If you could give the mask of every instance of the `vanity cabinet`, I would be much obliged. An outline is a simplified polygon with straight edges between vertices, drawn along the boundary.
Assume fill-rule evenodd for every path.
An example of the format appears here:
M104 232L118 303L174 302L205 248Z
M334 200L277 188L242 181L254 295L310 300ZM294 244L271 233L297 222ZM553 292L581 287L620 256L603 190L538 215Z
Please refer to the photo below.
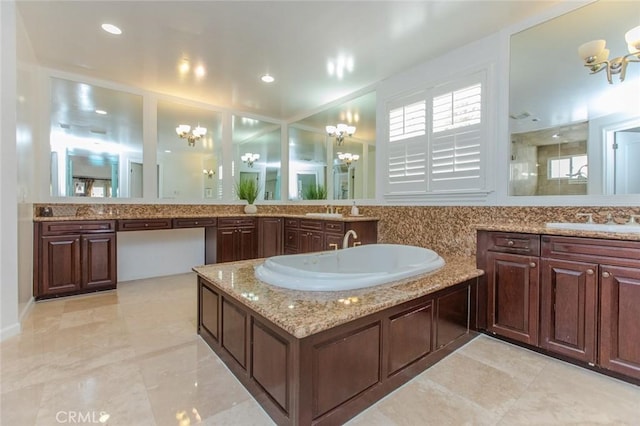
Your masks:
M288 218L285 220L284 237L284 253L289 254L304 253L340 249L342 248L344 235L350 230L354 230L359 235L357 239L350 238L350 246L361 244L373 244L377 243L377 220L365 221L357 221L349 222Z
M479 327L493 334L543 349L547 353L577 362L625 379L640 383L640 241L548 235L524 234L489 231L478 231L477 266L486 271L478 291L478 311Z
M555 297L549 291L547 296L554 298L543 302L549 313L541 325L543 330L550 330L550 339L545 348L581 361L585 361L612 372L640 380L640 242L631 241L555 236L544 235L542 239L542 254L550 269L542 285L555 292Z
M257 258L257 247L258 237L256 225L256 219L252 217L234 217L230 218L219 218L216 236L216 243L217 263L244 260Z
M258 219L258 227L259 231L258 238L258 257L262 258L274 256L282 254L284 249L283 239L284 219L279 217L263 217Z
M486 233L481 237L486 255L482 260L484 264L478 266L485 270L486 300L486 327L489 332L531 345L537 345L538 341L539 283L539 236L530 234L494 233Z
M117 283L116 263L116 244L115 221L80 221L46 222L34 224L34 268L33 291L36 300L63 295L68 295L115 288Z

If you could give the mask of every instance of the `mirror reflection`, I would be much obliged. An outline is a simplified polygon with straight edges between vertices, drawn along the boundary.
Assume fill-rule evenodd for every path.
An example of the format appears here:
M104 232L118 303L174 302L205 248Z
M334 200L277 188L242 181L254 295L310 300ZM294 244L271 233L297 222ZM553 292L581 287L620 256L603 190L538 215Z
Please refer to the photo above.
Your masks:
M157 116L157 128L158 142L157 146L158 196L165 199L206 199L221 200L223 195L221 165L222 167L222 118L220 113L161 99L158 103Z
M626 164L640 152L636 147L640 136L640 64L630 63L623 82L615 74L610 85L605 71L592 74L578 54L578 47L592 40L605 39L611 58L625 55L629 52L625 37L626 31L637 26L640 13L640 3L600 1L585 6L511 36L509 124L511 145L510 166L510 195L568 195L640 193L633 167Z
M142 100L141 96L82 83L51 77L50 153L51 169L51 196L58 196L112 198L117 197L142 197Z
M257 200L279 200L281 196L280 192L281 184L281 125L238 115L232 115L233 160L232 175L235 180L256 179L260 191Z
M294 200L317 199L359 199L375 197L375 144L376 102L375 92L370 92L296 122L289 129L290 168L289 199ZM354 127L355 131L340 135L335 132L339 127ZM333 131L328 134L327 125Z

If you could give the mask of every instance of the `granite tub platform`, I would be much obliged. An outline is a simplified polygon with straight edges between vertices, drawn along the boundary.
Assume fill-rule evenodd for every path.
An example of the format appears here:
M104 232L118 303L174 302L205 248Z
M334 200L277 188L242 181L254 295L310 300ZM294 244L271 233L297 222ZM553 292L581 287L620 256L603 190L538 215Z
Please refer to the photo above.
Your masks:
M483 272L475 267L475 259L464 257L445 257L446 265L436 272L366 289L335 292L310 292L282 289L261 282L254 277L254 269L263 259L197 267L193 269L198 275L198 332L263 407L276 423L286 425L340 424L354 416L447 355L475 336L475 296L477 279Z

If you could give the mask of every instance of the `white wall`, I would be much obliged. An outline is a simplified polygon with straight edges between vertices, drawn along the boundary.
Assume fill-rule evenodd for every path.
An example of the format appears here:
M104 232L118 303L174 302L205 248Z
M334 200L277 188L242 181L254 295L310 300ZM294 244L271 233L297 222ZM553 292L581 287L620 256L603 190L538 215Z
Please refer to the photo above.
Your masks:
M204 264L204 228L190 228L186 229L158 230L154 231L137 231L119 232L117 236L117 274L118 282L190 272L192 267Z
M20 332L18 305L18 269L17 252L18 242L17 189L16 114L16 35L15 2L10 0L0 2L0 156L0 340Z

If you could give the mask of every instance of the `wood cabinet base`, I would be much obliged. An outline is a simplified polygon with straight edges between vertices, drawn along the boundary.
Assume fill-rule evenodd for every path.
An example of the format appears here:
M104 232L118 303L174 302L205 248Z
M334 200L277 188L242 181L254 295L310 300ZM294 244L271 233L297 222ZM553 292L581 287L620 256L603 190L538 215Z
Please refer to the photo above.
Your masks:
M295 337L228 295L217 286L199 276L198 281L198 332L278 425L326 425L340 424L351 418L473 338L478 334L469 330L470 306L474 305L475 279L300 339Z

